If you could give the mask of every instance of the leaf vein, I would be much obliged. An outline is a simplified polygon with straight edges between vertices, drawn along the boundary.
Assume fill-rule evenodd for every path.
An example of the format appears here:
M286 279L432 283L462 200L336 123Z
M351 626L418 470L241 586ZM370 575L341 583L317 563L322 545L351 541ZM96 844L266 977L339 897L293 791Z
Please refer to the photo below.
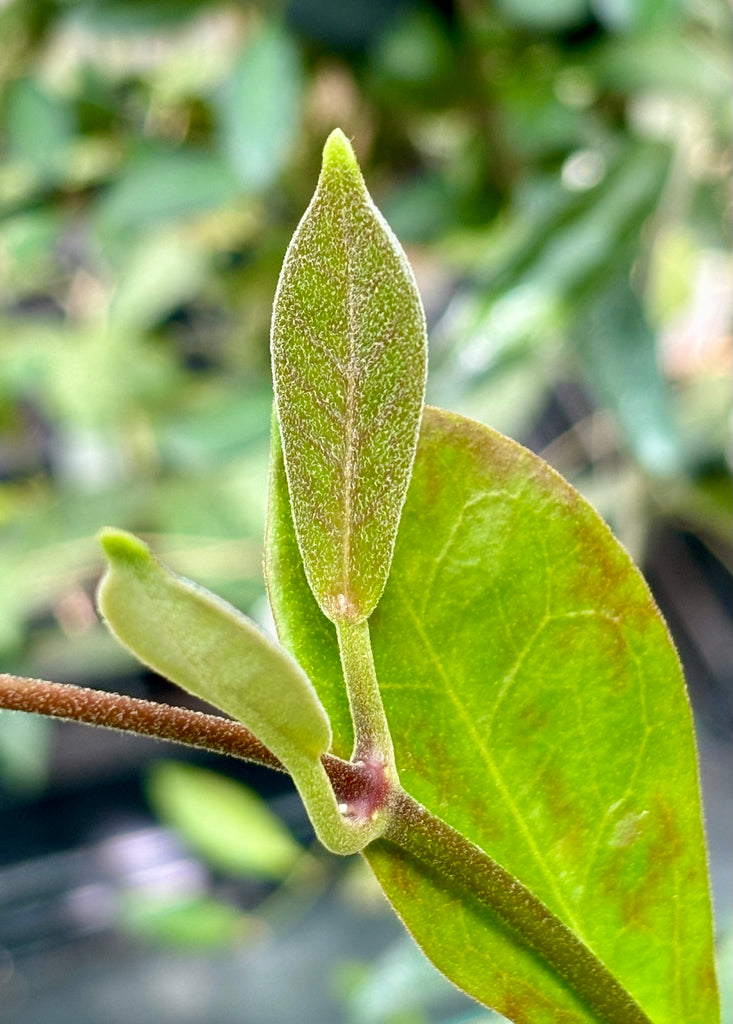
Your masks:
M552 873L546 864L534 839L510 794L488 748L475 726L475 721L456 694L451 681L414 611L412 604L403 590L402 595L404 606L409 614L427 652L444 685L444 691L452 702L485 762L502 799L510 812L518 831L523 837L537 864L565 917L565 922L582 938L584 933L557 887ZM506 692L528 651L546 624L544 620L516 660L513 670L505 676L503 691Z

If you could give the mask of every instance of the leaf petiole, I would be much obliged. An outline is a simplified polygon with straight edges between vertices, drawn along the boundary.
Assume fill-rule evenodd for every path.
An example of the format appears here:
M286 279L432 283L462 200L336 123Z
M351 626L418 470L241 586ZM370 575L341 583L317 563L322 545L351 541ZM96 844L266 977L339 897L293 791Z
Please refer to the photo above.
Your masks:
M380 765L396 785L397 781L393 744L382 700L374 664L368 622L366 620L356 623L341 621L336 623L340 656L353 724L355 740L352 761Z

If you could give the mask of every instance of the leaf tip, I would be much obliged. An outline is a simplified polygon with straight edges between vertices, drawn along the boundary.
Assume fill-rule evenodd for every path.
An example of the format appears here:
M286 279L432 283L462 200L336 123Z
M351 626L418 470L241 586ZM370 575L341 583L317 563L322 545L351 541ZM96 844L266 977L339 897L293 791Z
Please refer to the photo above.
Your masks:
M336 128L329 135L324 146L322 162L323 172L333 171L348 172L360 174L358 163L350 141L340 128Z
M140 563L143 559L148 560L151 556L150 550L145 543L131 533L111 527L105 527L98 534L98 539L109 562L113 564L123 562L130 564Z

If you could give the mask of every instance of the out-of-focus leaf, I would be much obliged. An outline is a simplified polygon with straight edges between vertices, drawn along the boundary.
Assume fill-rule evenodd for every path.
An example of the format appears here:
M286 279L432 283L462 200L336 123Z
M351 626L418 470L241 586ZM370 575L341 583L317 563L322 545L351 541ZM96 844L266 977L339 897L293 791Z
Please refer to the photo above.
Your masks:
M153 4L128 0L84 0L73 7L73 17L88 29L95 33L113 34L140 33L152 32L159 29L176 28L211 5L209 0L157 0Z
M589 13L588 0L555 0L551 3L547 3L542 0L500 0L499 7L510 20L539 32L565 30L578 26L588 19Z
M596 17L611 30L618 32L630 32L657 28L675 17L683 6L683 0L590 0L590 4Z
M111 304L109 314L116 326L141 330L149 328L177 306L191 299L201 286L206 277L208 259L201 248L190 244L173 232L144 237L139 245L133 247L128 254L127 265L119 277Z
M50 739L52 724L48 719L19 712L3 710L0 714L0 780L6 790L21 793L33 793L41 790L46 783L51 744Z
M374 43L393 21L397 10L401 5L401 0L350 0L347 5L340 0L290 0L288 7L288 22L309 38L316 39L337 52L343 50L349 52L360 51Z
M733 959L733 925L729 924L727 929L722 935L718 943L717 953L718 973L720 981L722 1016L723 1024L729 1024L733 1019L733 972L729 969Z
M383 213L397 236L407 242L426 242L434 239L455 223L456 211L454 197L444 178L434 175L411 179L388 195L383 204Z
M449 1009L470 1003L465 996L461 996L431 964L416 944L404 934L383 951L377 959L366 967L362 979L351 988L348 997L348 1024L389 1024L419 1010L442 1010L441 1020ZM485 1014L486 1024L491 1018Z
M71 107L59 97L46 90L36 81L24 77L11 85L5 98L5 158L26 162L42 181L54 181L62 177L68 148L74 131L74 120Z
M221 85L214 99L221 145L240 184L246 191L257 191L267 187L278 177L296 135L302 91L302 75L299 55L293 39L281 25L270 21L247 44L226 81Z
M269 433L269 419L272 403L272 395L269 386L249 387L240 381L233 387L219 388L204 405L168 418L159 428L159 444L166 460L174 466L193 467L200 471L236 458L240 458L243 450L262 443L266 445ZM241 515L249 515L249 510L241 509Z
M233 905L212 898L200 897L174 899L143 893L134 892L123 894L118 904L118 924L125 931L137 937L167 946L182 947L189 949L214 949L231 945L246 939L253 929L252 920Z
M615 281L613 285L594 298L576 323L574 333L578 352L585 365L589 385L596 390L601 400L614 411L637 458L648 471L659 476L671 475L682 468L681 444L673 420L669 390L658 366L655 336L648 323L639 300L626 274Z
M636 244L639 229L658 198L670 158L666 148L646 145L631 148L623 161L618 161L600 184L582 195L550 195L546 210L531 210L526 223L515 228L515 238L509 239L501 258L478 276L477 287L457 301L444 320L442 344L466 388L528 347L547 343L557 329L573 321L580 303L588 297L591 301L597 290L628 266L629 247Z
M240 195L240 187L225 161L215 153L182 148L175 150L150 149L136 154L118 176L103 197L97 209L100 230L115 233L131 233L164 221L178 221L232 202Z
M708 47L699 48L678 32L657 30L642 34L612 39L600 46L590 59L588 65L601 87L614 90L622 94L632 94L647 90L654 90L671 97L690 96L722 101L727 106L729 102L730 84L729 52L722 48L714 50Z
M34 385L43 392L44 401L61 423L85 430L121 423L140 403L152 408L166 396L172 397L182 376L169 351L154 345L150 339L116 326L93 325L86 329L65 332L58 345L44 353L45 358L37 359L28 368L35 377Z
M158 763L152 771L148 780L147 791L156 812L163 821L174 828L210 864L229 873L278 880L290 873L305 852L257 794L242 784L210 771L182 763L167 761Z
M45 287L53 272L53 250L61 231L61 218L55 211L46 207L20 213L3 221L0 225L0 258L3 268L3 287L17 296Z
M396 88L402 90L402 102L406 96L414 98L421 97L429 101L436 99L435 90L455 86L455 55L452 50L445 26L428 7L408 5L381 38L372 56L371 67L378 89L388 89L391 96Z

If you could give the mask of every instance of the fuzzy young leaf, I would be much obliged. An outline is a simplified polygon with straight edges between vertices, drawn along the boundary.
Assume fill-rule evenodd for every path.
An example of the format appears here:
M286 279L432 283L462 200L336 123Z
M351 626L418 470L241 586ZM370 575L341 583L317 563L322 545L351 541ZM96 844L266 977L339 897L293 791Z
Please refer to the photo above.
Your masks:
M220 598L192 582L176 575L159 562L140 539L124 532L108 529L100 537L110 564L98 591L98 607L116 638L147 665L195 695L224 710L247 726L290 772L318 836L329 851L345 855L357 852L385 830L385 814L379 814L359 820L343 816L320 756L330 748L331 734L329 719L307 675L286 651L263 634L250 620Z
M399 244L369 196L349 142L338 129L327 139L317 190L287 250L276 296L272 324L272 351L276 401L295 527L308 581L322 610L333 621L358 622L367 618L378 601L386 581L417 442L426 374L426 336L424 316L411 270Z
M718 1019L709 896L692 725L680 669L669 635L640 574L591 507L540 459L487 428L456 415L427 408L388 585L370 623L375 661L394 742L401 784L416 800L490 855L545 903L601 960L656 1024L714 1024ZM364 851L392 903L425 952L456 984L510 1019L528 1024L591 1024L603 1020L531 946L444 877L382 839ZM282 484L269 539L270 592L280 635L301 657L315 631L319 647L308 669L335 726L334 750L348 749L351 737L341 734L347 711L333 633L310 596L301 566L281 557L294 546Z
M315 761L329 748L331 736L329 720L309 680L292 657L261 632L254 623L222 599L170 571L155 558L142 540L121 531L105 530L100 537L110 565L97 593L99 608L114 635L143 662L181 687L241 720L284 764L298 763L305 757Z

